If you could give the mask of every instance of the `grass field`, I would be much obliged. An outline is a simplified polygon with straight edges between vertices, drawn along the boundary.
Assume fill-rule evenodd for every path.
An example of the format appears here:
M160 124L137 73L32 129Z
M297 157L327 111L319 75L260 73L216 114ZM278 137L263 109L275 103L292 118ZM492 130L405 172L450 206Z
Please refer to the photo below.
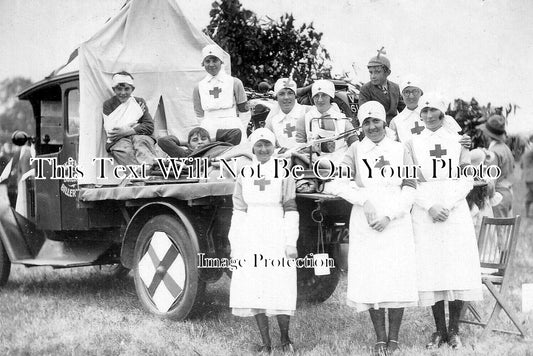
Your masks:
M121 279L99 272L92 268L83 268L60 270L14 266L8 284L0 290L0 355L247 355L251 346L260 342L253 318L233 318L228 307L229 280L225 277L213 285L209 285L202 314L195 319L181 322L158 319L141 309L131 277ZM301 306L291 321L291 335L300 355L369 355L374 341L373 329L367 312L358 314L345 305L346 281L345 275L333 296L323 304ZM403 355L533 355L533 340L493 333L486 340L480 340L481 328L462 325L462 332L466 347L458 352L444 347L436 352L428 352L423 347L433 330L433 321L429 307L406 309L400 337ZM518 311L521 306L521 283L533 283L533 219L523 218L515 261L510 272L512 276L510 300ZM523 184L517 183L515 190L516 213L524 216L523 202L525 191ZM531 338L532 332L533 313L520 314ZM272 318L275 354L279 354L277 325ZM482 304L483 311L488 312L490 305L487 297ZM502 314L500 326L511 327Z

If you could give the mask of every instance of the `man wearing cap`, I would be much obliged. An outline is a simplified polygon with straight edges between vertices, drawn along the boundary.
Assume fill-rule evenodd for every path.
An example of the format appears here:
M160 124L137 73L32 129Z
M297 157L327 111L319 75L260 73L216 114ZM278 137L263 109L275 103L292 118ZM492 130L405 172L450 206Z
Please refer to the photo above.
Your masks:
M350 180L338 179L325 186L326 191L342 197L353 204L350 220L350 238L347 303L359 312L368 310L376 333L377 341L374 347L374 354L383 355L398 349L399 334L404 308L417 306L416 266L414 241L410 213L416 186L415 179L390 175L390 169L412 165L411 159L403 145L386 136L386 117L385 110L381 104L375 101L369 101L359 107L358 116L365 136L362 141L354 143L349 149L341 164L351 168L352 176ZM389 323L388 336L385 324L385 309L388 309Z
M298 120L296 130L296 141L299 143L306 143L314 139L332 137L347 131L353 130L353 126L350 121L346 119L345 115L332 105L332 100L335 95L335 90L334 85L331 81L325 80L316 80L312 86L312 95L314 106L306 113L304 117ZM321 151L324 153L332 153L329 158L333 161L341 161L344 154L345 149L358 139L354 134L342 140L337 140L327 143L327 152L325 151L326 145L322 145Z
M106 150L111 154L118 164L125 165L132 165L145 164L151 166L155 163L155 153L154 148L155 140L152 136L154 131L154 124L151 116L148 111L145 100L131 95L135 88L132 75L127 72L123 71L113 75L113 90L116 95L104 102L103 107L103 124L107 135Z
M505 118L500 115L491 115L485 124L480 125L486 139L486 148L495 154L495 163L501 170L501 175L496 181L496 191L500 193L503 197L501 203L493 207L494 217L512 217L512 204L513 198L511 177L514 171L514 158L512 152L505 142L506 135L505 124Z
M420 98L421 116L427 128L419 135L414 135L405 145L418 169L417 178L419 182L412 211L412 218L415 241L417 265L417 281L419 301L419 306L432 306L436 329L426 347L434 350L446 342L454 349L463 347L459 334L459 318L463 305L463 301L474 301L482 299L479 258L475 231L468 204L465 198L472 188L472 180L456 175L457 170L471 163L469 151L458 143L458 135L450 132L443 127L445 105L437 94L426 94ZM447 327L444 304L447 300L449 308L449 322Z
M204 47L202 51L202 64L207 73L204 79L203 78L193 90L193 103L195 112L198 119L201 120L201 126L207 129L211 137L218 142L225 131L218 132L221 129L240 129L241 135L240 139L233 138L233 141L241 142L246 136L246 128L251 116L247 104L247 99L242 82L237 78L230 76L222 69L223 59L223 51L216 45L212 44Z
M391 72L390 61L384 56L385 52L383 49L378 50L378 55L371 58L367 66L370 74L370 81L361 87L359 97L359 105L372 100L380 102L384 107L386 111L386 114L387 126L394 116L395 116L404 109L405 105L401 96L398 84L392 82L387 79Z
M289 149L297 145L296 136L296 125L298 120L304 118L305 114L310 106L303 106L296 102L296 98L297 84L291 78L279 78L274 85L274 96L276 97L279 108L279 110L274 109L270 111L265 122L265 127L272 131L276 135L277 146Z

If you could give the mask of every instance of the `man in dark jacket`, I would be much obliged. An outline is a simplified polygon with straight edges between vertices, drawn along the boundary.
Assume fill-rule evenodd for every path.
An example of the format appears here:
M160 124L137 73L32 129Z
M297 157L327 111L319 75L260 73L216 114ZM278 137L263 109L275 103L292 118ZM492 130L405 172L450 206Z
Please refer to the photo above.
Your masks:
M386 79L391 74L390 65L390 61L384 56L385 52L382 47L378 52L378 55L371 58L367 66L370 74L370 81L363 85L360 90L359 101L359 106L368 101L377 101L383 105L386 111L386 121L388 126L394 116L395 116L405 108L405 104L401 96L398 84L392 82Z

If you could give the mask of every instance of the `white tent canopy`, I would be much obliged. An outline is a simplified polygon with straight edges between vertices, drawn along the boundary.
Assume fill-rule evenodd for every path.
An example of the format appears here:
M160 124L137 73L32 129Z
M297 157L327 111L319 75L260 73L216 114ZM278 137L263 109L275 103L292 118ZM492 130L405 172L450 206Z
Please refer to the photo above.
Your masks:
M79 163L83 170L85 176L79 180L80 184L107 183L96 180L97 171L92 158L108 156L105 150L105 136L102 123L102 104L114 94L111 88L112 74L125 70L134 76L135 89L133 95L144 98L150 112L156 121L156 136L168 133L185 140L191 127L199 126L193 110L192 97L193 88L206 73L201 65L201 49L213 41L190 23L178 6L175 0L131 0L90 39L81 45L79 49L80 99L80 142ZM229 73L229 55L223 59Z

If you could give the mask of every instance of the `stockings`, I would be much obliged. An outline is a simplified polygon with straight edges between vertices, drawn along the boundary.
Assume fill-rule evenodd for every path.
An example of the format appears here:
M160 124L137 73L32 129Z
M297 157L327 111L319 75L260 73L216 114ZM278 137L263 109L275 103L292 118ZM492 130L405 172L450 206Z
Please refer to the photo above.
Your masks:
M389 308L388 311L389 329L388 340L391 341L391 340L397 342L398 340L399 331L401 324L403 316L404 310L404 308Z
M277 315L278 327L279 325L280 333L281 337L280 335L281 344L283 345L290 342L289 333L289 328L290 316L288 315Z
M377 339L377 342L387 342L387 338L385 322L385 308L373 309L372 307L369 311L370 315L375 331Z
M404 311L404 308L388 308L389 329L388 338L387 335L385 323L385 311L384 307L379 309L369 309L370 316L374 327L377 338L377 342L384 342L391 341L397 342Z
M259 314L256 314L255 317L261 336L262 340L264 346L271 346L271 341L269 331L269 324L268 317L263 313Z
M448 331L452 334L457 334L459 330L459 319L462 308L464 302L460 300L456 300L448 302L449 308L449 326ZM437 330L442 336L446 336L447 334L445 314L444 305L444 301L440 301L433 305L432 308L433 314Z
M271 341L269 331L269 321L267 316L263 313L259 314L256 314L255 317L260 333L262 340L263 346L271 346ZM280 331L281 338L281 345L286 344L290 342L289 331L290 315L277 315L277 319Z
M448 303L449 309L449 326L448 330L450 334L458 334L459 330L459 319L464 302L461 300L456 300Z

